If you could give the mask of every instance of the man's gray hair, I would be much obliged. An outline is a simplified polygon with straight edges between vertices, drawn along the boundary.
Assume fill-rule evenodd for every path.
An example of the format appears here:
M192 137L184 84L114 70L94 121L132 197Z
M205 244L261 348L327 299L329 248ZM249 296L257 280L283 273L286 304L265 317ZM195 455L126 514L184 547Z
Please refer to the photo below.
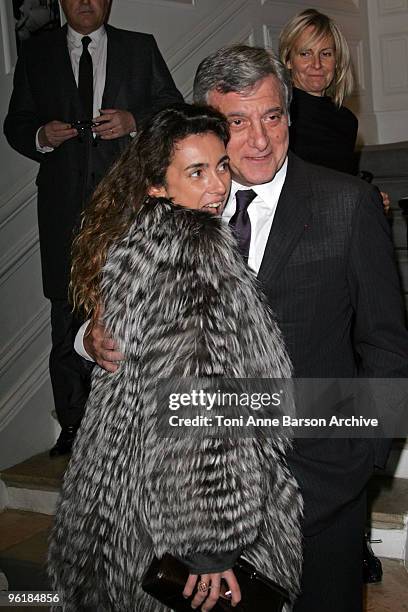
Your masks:
M208 94L213 90L223 93L236 92L240 93L252 88L260 80L271 75L275 76L279 81L281 92L281 99L284 114L288 114L292 95L292 87L289 73L286 68L275 55L272 50L259 47L252 47L240 44L224 47L207 57L200 63L195 76L193 99L196 104L208 104Z

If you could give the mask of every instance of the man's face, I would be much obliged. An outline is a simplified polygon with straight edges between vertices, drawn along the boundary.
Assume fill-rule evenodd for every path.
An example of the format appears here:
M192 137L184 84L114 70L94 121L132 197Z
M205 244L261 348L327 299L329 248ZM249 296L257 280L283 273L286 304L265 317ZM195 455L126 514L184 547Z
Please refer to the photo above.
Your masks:
M110 4L110 0L61 0L61 5L66 17L68 24L76 31L84 35L88 34L98 29L104 23L107 16Z
M230 126L231 136L227 149L230 160L230 168L234 179L242 185L251 186L270 182L283 164L287 154L289 137L287 116L283 112L279 83L276 77L270 75L258 81L254 88L243 93L230 92L225 94L214 90L208 94L208 103L224 114L227 118Z

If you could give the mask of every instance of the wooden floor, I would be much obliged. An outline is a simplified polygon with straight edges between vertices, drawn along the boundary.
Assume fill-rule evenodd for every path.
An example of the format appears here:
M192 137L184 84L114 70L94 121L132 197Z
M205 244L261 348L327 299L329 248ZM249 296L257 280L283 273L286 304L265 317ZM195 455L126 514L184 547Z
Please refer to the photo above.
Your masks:
M403 612L408 611L408 573L405 567L398 561L387 559L382 559L383 571L383 581L380 583L367 585L365 589L365 612Z

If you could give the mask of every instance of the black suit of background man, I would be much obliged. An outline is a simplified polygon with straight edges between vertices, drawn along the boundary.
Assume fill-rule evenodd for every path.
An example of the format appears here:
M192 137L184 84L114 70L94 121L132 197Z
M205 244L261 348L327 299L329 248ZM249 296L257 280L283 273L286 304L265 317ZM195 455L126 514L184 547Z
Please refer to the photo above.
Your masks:
M50 371L56 409L62 432L54 454L69 450L87 398L89 379L89 368L73 351L73 340L79 324L72 317L68 296L68 286L70 270L70 253L73 235L79 223L81 211L98 183L129 142L131 129L119 131L119 137L95 138L89 130L82 135L70 136L70 124L84 116L67 46L67 26L24 43L16 67L13 93L4 126L5 134L10 145L20 153L40 163L37 179L38 193L38 214L44 293L51 301L52 349L50 359ZM137 125L146 114L182 100L152 35L122 30L106 25L107 45L106 78L101 109L124 109ZM69 24L82 34L91 33L103 24L109 7L108 0L93 0L89 3L78 0L66 0L62 4ZM56 121L66 123L68 138L51 152L43 153L36 151L36 136L38 129Z

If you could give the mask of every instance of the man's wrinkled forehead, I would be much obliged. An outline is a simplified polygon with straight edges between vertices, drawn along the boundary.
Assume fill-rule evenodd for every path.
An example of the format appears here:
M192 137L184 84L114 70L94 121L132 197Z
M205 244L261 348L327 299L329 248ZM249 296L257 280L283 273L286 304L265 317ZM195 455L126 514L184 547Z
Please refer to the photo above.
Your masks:
M268 108L280 109L283 114L285 114L284 96L278 79L274 75L270 75L255 82L254 84L240 90L227 90L225 86L221 83L207 93L207 100L210 105L225 113L225 105L230 106L232 99L237 107L246 102L258 101ZM262 98L259 98L259 91L266 83L268 87L266 94L264 88Z

